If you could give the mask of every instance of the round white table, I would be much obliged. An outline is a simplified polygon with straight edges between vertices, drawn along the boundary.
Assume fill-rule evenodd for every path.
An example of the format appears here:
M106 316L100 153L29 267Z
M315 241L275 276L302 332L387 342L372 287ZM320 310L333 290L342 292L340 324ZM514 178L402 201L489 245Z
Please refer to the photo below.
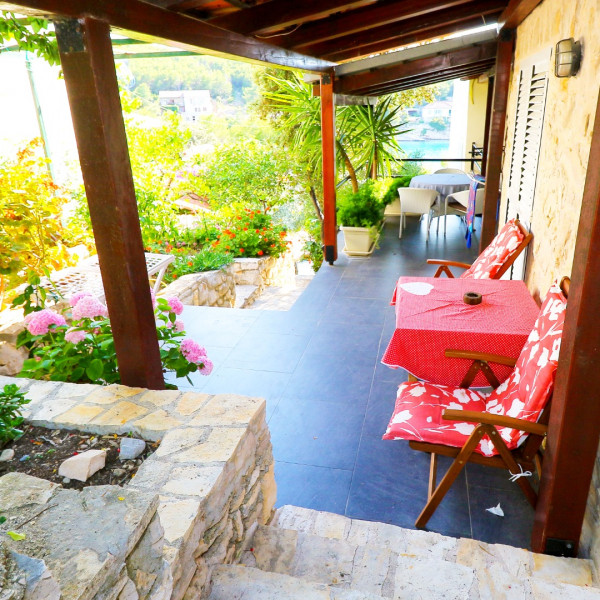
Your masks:
M438 205L438 222L437 229L439 233L439 217L441 217L441 203L444 202L444 234L445 236L446 220L445 198L449 195L461 191L469 189L472 180L470 176L466 174L454 173L440 173L436 174L417 175L411 179L409 187L414 188L435 189L438 193L437 203Z

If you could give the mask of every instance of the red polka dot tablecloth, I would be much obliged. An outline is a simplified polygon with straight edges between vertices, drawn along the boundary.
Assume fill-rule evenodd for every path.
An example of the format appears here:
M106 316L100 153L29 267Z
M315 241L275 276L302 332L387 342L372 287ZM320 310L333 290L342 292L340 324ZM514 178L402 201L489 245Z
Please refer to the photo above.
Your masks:
M539 308L522 281L501 280L445 278L402 277L398 281L391 304L396 306L396 329L381 362L393 368L402 367L420 379L434 383L458 386L461 382L471 364L470 360L444 357L445 349L469 350L497 354L517 358L535 322ZM509 376L513 369L504 365L490 364L500 382ZM478 305L464 304L463 297L466 292L476 292L482 295L482 303ZM490 386L484 376L480 372L473 383L474 387Z

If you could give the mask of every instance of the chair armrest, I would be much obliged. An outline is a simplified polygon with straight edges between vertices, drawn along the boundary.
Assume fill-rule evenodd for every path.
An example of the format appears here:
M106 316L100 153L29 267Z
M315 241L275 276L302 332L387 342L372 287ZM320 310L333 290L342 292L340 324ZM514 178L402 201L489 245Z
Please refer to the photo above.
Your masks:
M472 411L465 411L450 409L445 409L441 418L447 420L485 424L497 427L507 427L533 434L544 436L547 432L547 426L545 425L502 415Z
M471 267L471 265L467 263L460 262L440 259L427 259L427 264L434 264L448 266L453 266L462 268L467 269Z
M445 352L445 357L450 358L461 358L471 360L478 360L484 362L491 362L508 366L513 367L516 365L517 359L505 356L481 352L466 350L447 349Z

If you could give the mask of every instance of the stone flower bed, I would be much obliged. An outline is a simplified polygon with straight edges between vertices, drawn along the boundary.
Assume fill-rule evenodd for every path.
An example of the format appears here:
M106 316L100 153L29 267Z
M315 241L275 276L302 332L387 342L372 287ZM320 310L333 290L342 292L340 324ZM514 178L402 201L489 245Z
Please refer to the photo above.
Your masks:
M235 286L256 286L256 295L260 294L266 286L285 287L295 287L295 263L290 253L277 258L268 256L257 258L237 258L231 265L219 270L185 275L170 284L160 292L159 296L166 297L174 295L178 296L183 303L188 305L205 306L234 307L235 303Z
M156 451L141 465L135 477L125 486L91 486L80 492L16 472L0 477L0 504L5 521L0 527L0 582L18 598L27 591L25 597L34 600L138 600L194 599L207 597L210 568L217 564L236 562L255 527L268 521L275 501L272 450L265 415L265 400L233 395L209 395L176 391L152 391L115 385L104 387L0 378L0 386L17 381L31 400L25 412L29 423L54 429L78 429L101 435L131 433L149 442L161 441ZM20 541L3 534L8 530L26 537Z

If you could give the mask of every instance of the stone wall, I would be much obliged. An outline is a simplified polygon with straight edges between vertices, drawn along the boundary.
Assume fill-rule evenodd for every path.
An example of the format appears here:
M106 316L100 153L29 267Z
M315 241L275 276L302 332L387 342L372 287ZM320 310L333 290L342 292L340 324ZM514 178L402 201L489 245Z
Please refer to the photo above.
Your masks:
M287 254L277 258L272 257L250 258L237 258L232 265L236 285L254 285L260 287L266 286L287 287L295 287L295 264L291 255Z
M256 286L255 296L258 296L266 286L271 286L289 288L295 287L295 263L292 255L288 253L282 257L238 258L229 266L221 270L185 275L170 284L160 292L159 296L165 297L173 295L178 296L183 303L188 305L205 306L234 307L236 297L235 286Z
M178 296L184 305L233 307L235 303L235 281L232 266L230 265L222 269L185 275L171 283L158 294L160 297Z
M559 40L572 37L583 42L583 56L581 69L576 76L569 78L556 78L553 73L552 56L535 194L532 221L533 240L528 261L526 281L533 295L543 296L554 278L571 273L576 238L598 95L598 83L600 79L600 31L597 26L600 12L597 0L544 0L517 30L516 55L508 108L504 173L508 173L512 146L517 92L515 82L521 63L530 57L553 48ZM593 558L597 569L600 568L600 453L597 457L580 545L580 555ZM505 214L507 180L505 176L501 214Z
M571 273L575 242L594 120L600 76L600 31L598 27L598 0L544 0L517 30L515 61L508 106L504 168L504 187L502 197L501 221L504 221L509 165L513 143L517 89L516 81L522 61L543 51L549 51L561 39L572 37L583 40L583 57L581 69L577 76L569 78L555 78L551 64L532 220L533 239L529 252L526 282L534 296L544 296L554 278Z
M75 428L99 434L131 432L148 441L162 441L155 453L144 462L131 482L123 488L105 486L107 493L88 491L56 490L54 484L42 483L47 489L45 504L59 496L69 496L71 504L81 505L84 495L102 504L103 518L96 519L98 535L109 537L113 514L118 516L120 503L138 503L146 524L133 535L119 537L119 553L111 549L110 569L98 565L104 551L95 547L95 540L87 550L79 548L75 565L98 570L91 578L97 583L83 598L125 600L191 600L206 597L210 571L213 565L237 561L257 524L264 524L270 518L276 495L270 434L265 422L265 400L234 395L211 395L174 391L153 391L116 385L103 387L0 377L0 386L15 382L22 386L31 402L25 411L30 423L51 428ZM55 545L34 544L30 547L3 537L9 552L30 554L38 563L33 571L40 572L40 559L62 590L64 600L72 597L64 592L80 571L59 568L62 562L50 558ZM50 507L46 525L49 539L65 539L63 530L52 537L53 512L59 508ZM122 592L102 596L108 580L122 584ZM16 481L0 482L14 490ZM14 521L8 521L1 528L14 526Z

